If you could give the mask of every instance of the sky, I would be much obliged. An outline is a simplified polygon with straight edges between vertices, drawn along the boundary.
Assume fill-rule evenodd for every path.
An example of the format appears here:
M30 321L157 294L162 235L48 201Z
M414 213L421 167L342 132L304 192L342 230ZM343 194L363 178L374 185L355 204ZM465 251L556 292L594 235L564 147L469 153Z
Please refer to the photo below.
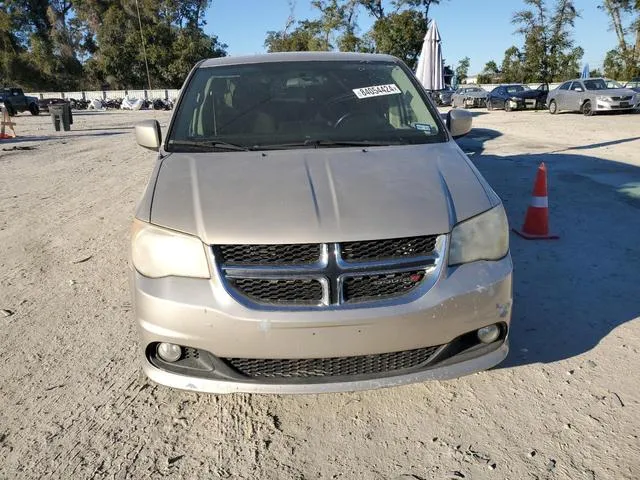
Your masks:
M471 59L470 74L478 74L489 60L501 63L506 49L513 45L522 46L522 38L514 33L516 27L510 23L512 14L524 6L522 0L442 0L440 5L432 5L430 15L437 23L442 39L443 55L447 64L455 66L459 60L467 56ZM205 32L219 36L219 40L227 44L229 55L265 53L264 42L267 30L282 30L290 13L288 0L214 0L207 14ZM588 63L591 69L601 68L606 52L616 47L617 41L614 32L609 29L609 21L605 13L597 7L599 0L575 0L575 6L582 16L575 21L574 41L585 50L583 62ZM317 11L311 7L309 0L296 0L294 14L297 20L317 17ZM358 21L362 34L369 29L373 21L362 9ZM549 4L556 3L550 0Z

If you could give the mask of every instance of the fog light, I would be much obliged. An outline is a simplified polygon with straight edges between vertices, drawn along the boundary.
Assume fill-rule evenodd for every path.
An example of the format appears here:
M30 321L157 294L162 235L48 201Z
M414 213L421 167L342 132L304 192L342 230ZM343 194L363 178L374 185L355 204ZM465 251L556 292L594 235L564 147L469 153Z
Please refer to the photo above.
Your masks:
M478 329L477 334L478 337L481 342L487 344L491 343L495 341L499 338L500 334L500 327L496 324L488 326Z
M165 361L173 363L180 359L182 354L182 350L180 346L170 343L160 343L157 348L157 353L160 358Z

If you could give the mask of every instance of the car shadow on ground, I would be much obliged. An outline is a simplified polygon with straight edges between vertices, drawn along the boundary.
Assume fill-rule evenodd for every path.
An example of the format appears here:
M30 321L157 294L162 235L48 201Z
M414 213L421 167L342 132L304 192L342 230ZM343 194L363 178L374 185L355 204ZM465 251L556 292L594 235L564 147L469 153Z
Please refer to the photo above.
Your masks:
M632 142L633 141L640 140L640 137L629 137L631 138L621 139L605 142L580 146L571 147L560 151L577 150L586 150L595 148L606 147L624 143Z
M511 251L514 263L514 302L511 333L511 353L501 368L541 362L546 363L570 358L593 349L617 327L640 316L640 178L640 168L595 157L564 152L500 156L481 154L483 140L498 137L500 132L475 130L459 142L464 151L473 152L472 161L503 200L512 227L521 228L529 202L538 165L544 161L548 171L550 219L551 233L559 235L561 239L529 241L511 233Z
M133 124L128 126L109 127L97 128L92 128L74 129L73 131L77 132L98 131L108 131L113 130L126 131L130 131L134 128ZM121 132L124 133L126 132Z

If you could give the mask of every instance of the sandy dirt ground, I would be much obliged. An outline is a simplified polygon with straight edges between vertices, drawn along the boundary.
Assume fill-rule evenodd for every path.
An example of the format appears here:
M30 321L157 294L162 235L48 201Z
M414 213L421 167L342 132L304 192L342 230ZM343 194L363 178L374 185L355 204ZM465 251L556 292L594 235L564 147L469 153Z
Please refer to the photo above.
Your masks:
M538 164L544 160L549 170L551 227L561 240L533 243L511 236L515 268L515 297L510 356L499 368L460 379L358 393L299 396L206 395L173 390L150 383L139 372L135 329L126 275L128 232L132 214L153 166L154 154L135 146L131 128L137 120L157 117L165 127L169 114L153 112L78 113L71 132L54 132L49 117L16 116L19 140L0 142L0 345L0 479L167 478L302 479L640 479L640 121L640 114L586 118L580 115L477 110L472 133L459 143L504 200L512 226L521 226Z

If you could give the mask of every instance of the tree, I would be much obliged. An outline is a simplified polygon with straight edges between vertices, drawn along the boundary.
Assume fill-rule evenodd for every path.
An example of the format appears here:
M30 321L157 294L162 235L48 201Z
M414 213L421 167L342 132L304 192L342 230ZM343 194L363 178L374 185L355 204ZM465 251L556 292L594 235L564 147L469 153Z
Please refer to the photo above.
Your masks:
M146 0L139 3L142 29L152 86L179 87L193 65L202 58L226 56L226 46L215 37L206 35L203 31L202 14L211 2L198 0L185 0L177 2L166 0ZM83 4L79 13L94 30L98 51L87 64L87 84L95 86L109 85L114 88L140 88L147 85L147 78L135 3L129 0L111 2L91 0ZM101 19L99 23L94 23L95 18Z
M604 73L606 77L615 79L632 78L627 76L627 65L625 57L621 54L619 50L609 50L606 55L603 64Z
M105 83L119 87L141 87L147 83L142 53L140 32L134 0L0 0L0 67L4 83L12 83L31 89L47 89L66 90L80 88L102 87ZM139 0L143 34L153 83L165 87L179 87L195 62L203 58L224 55L227 47L215 37L206 35L202 29L204 23L203 16L212 0Z
M574 47L574 43L571 36L571 30L574 26L575 20L579 15L575 8L573 0L557 0L554 8L550 12L545 0L523 0L530 8L514 13L512 22L520 27L516 31L524 36L523 69L527 81L553 82L566 79L566 72L576 70L583 53L582 49Z
M285 30L279 31L269 31L265 40L264 45L268 52L307 51L327 51L331 49L331 45L324 39L326 38L318 21L310 21L306 20L298 22L298 26L290 33Z
M516 46L512 46L505 51L504 58L501 65L502 81L506 83L518 83L525 82L526 76L524 69L524 56L520 50Z
M400 12L387 15L375 22L370 34L377 53L383 53L393 55L403 60L411 69L415 68L416 63L421 51L424 37L426 33L426 23L421 12L414 10L405 10Z
M604 66L606 75L619 79L628 79L640 75L640 0L604 0L600 8L604 9L611 19L611 25L616 34L618 41L618 50L612 50L607 53Z
M499 71L498 67L495 61L491 60L486 63L482 72L478 75L477 79L477 83L482 84L486 84L495 83L498 81Z
M468 72L470 67L470 57L465 57L459 61L457 66L455 69L455 73L458 83L463 83L468 76Z
M294 22L293 9L293 4L290 4L291 12L284 29L279 31L268 31L264 45L268 52L285 51L312 51L317 50L324 51L338 48L343 51L357 51L362 40L357 36L356 9L360 0L312 0L311 5L320 12L320 17L316 20L305 20L297 22L297 26L294 30L288 31Z
M424 11L423 16L428 27L430 21L429 13L431 5L436 5L440 4L440 0L396 0L393 2L397 9L407 6L413 9L423 9Z
M298 21L295 30L288 30L294 23L292 14L283 30L266 32L265 46L268 51L325 50L355 51L375 53L386 53L399 57L412 68L416 65L427 27L430 6L439 4L441 0L393 0L389 3L378 0L314 0L310 3L320 14L319 19ZM371 29L360 36L357 23L358 9L362 9L376 20ZM385 9L390 6L393 10L389 12Z

